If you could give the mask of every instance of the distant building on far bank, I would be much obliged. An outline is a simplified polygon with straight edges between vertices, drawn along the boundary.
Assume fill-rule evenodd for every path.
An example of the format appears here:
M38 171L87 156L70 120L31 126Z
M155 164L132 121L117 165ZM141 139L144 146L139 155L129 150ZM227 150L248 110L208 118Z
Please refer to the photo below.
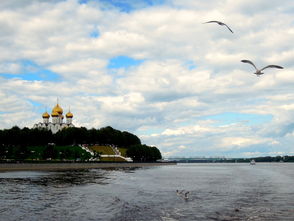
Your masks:
M72 124L73 115L70 111L65 115L66 119L66 122L63 122L64 117L63 113L63 109L59 106L58 101L56 105L52 110L51 117L52 117L52 121L50 123L50 116L47 112L43 113L42 118L43 118L43 122L40 122L34 125L33 128L45 128L52 131L52 133L56 133L64 128L72 127L76 127Z

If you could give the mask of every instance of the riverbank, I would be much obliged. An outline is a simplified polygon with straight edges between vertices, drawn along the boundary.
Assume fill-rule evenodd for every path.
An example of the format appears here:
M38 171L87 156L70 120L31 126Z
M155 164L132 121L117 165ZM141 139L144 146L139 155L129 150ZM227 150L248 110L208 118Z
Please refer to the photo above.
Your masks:
M159 166L172 165L176 165L176 163L174 162L156 162L152 163L4 163L0 164L0 172L13 171L47 171L68 170L88 169L105 168L122 168L143 167Z

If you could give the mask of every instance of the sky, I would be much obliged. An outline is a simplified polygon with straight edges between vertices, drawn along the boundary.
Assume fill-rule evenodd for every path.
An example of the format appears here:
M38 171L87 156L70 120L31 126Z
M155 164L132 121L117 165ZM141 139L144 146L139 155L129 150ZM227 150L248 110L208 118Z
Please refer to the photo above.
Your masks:
M32 127L36 123L42 121L41 115L47 110L50 114L57 101L66 113L70 109L74 116L73 123L78 127L97 128L109 126L122 131L128 131L137 135L143 143L157 147L165 158L172 157L242 157L294 155L294 0L288 0L138 0L5 0L0 2L0 129L9 128L15 125L22 127ZM282 65L284 69L269 68L259 77L253 74L255 70L251 65L240 62L243 58L253 61L259 69L269 64ZM227 24L235 33L231 33L225 26L215 24L202 24L211 20L218 20Z

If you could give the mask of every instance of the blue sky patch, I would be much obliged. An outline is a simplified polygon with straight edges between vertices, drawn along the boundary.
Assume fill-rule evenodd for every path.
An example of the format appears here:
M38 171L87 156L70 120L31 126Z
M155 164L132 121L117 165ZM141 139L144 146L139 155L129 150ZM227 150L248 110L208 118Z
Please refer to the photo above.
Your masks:
M80 4L87 4L91 2L96 2L100 3L103 9L109 9L116 8L121 11L124 12L128 13L133 11L137 9L144 8L157 5L161 5L166 1L164 0L80 0L79 3Z
M98 38L100 35L98 31L93 31L90 33L90 37L93 38Z
M79 4L87 4L88 0L79 0Z
M20 73L19 74L1 73L0 72L0 76L2 76L9 79L15 78L32 81L36 80L49 81L57 81L59 80L59 76L55 73L51 71L40 66L34 62L30 60L23 60L18 63L22 66Z
M42 104L32 100L29 100L29 101L33 106L37 107L42 105Z
M192 70L196 68L196 64L192 61L191 60L186 62L184 63L186 64L184 64L186 68L189 68L187 69Z
M34 111L40 113L44 113L45 111L49 111L45 109L48 109L46 108L45 108L43 104L40 103L30 99L28 101L33 105L34 109Z
M146 135L159 134L163 132L165 130L161 128L149 128L147 129L139 129L138 132L140 135Z
M206 119L214 120L218 121L217 125L227 125L235 123L239 123L242 122L248 125L255 125L264 123L269 122L272 120L272 115L266 115L254 114L250 114L231 112L227 112L219 114L204 117L205 120Z
M137 60L127 56L118 56L111 59L110 60L108 66L108 68L113 69L123 68L127 68L131 66L136 66L141 64L145 60Z
M121 9L120 10L120 11L127 12L133 11L134 9L132 5L126 1L108 0L110 1L106 1L108 2L117 8Z

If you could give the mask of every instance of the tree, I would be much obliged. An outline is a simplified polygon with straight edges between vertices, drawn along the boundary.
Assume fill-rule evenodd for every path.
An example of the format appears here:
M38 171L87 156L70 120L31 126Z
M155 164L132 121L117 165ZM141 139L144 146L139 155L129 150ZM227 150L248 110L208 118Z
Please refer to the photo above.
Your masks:
M155 147L150 147L146 145L142 145L140 139L134 134L124 131L117 130L109 126L98 129L93 128L89 130L84 127L78 128L79 127L66 128L54 134L49 130L36 128L34 129L30 129L26 127L22 129L16 126L9 129L0 130L0 158L15 159L25 159L30 155L29 149L35 148L39 150L38 154L30 154L32 156L45 159L50 158L54 159L59 158L64 158L68 159L81 158L84 156L89 157L85 153L81 156L80 152L72 149L61 149L57 150L59 146L73 146L79 144L97 144L95 143L120 146L129 149L127 153L130 156L136 161L154 161L161 158L160 151ZM49 145L53 143L56 147Z
M12 158L19 160L25 160L29 155L29 151L26 145L17 145L19 146L15 146L13 153L14 157Z
M132 161L143 162L152 162L162 158L160 151L155 147L151 147L146 145L134 145L128 148L126 153L128 157L130 157L134 160Z
M130 147L128 146L137 145L141 145L141 141L140 140L137 136L125 131L122 132L122 137L121 139L123 142L122 141L121 146Z
M6 153L7 149L6 148L3 144L0 144L0 159L5 159L7 154Z
M43 159L49 159L47 158L56 159L57 157L57 152L54 147L54 145L50 144L48 144L43 153Z

